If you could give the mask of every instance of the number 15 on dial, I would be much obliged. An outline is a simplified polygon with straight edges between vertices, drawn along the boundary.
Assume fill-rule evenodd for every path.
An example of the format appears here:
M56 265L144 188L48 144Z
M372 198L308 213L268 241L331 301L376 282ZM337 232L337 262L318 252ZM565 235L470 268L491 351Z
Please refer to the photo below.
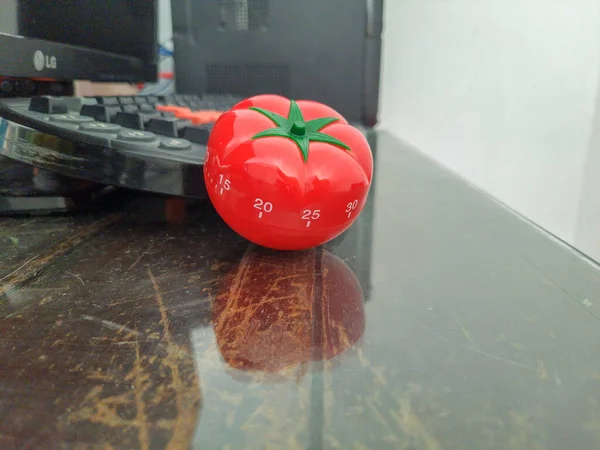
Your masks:
M218 180L217 184L215 184L215 190L218 190L220 195L223 195L225 191L227 191L231 190L231 184L230 180L226 178L223 174L220 174Z

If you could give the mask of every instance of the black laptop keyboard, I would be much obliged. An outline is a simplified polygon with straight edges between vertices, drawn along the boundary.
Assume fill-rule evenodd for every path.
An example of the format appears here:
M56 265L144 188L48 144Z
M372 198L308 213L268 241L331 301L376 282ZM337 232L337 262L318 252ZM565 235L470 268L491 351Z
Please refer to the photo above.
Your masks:
M149 96L62 97L46 96L0 100L0 154L22 162L63 176L86 180L103 185L118 186L172 195L203 198L206 194L202 173L208 139L214 123L225 112L243 99L226 96L205 96L187 95Z
M31 99L29 106L30 111L49 115L48 121L84 132L98 134L117 135L119 140L141 144L160 140L160 148L172 150L184 150L190 148L192 143L205 145L213 125L219 116L242 99L224 96L214 97L200 97L195 95L150 96L66 97L35 97ZM160 139L165 136L171 139Z

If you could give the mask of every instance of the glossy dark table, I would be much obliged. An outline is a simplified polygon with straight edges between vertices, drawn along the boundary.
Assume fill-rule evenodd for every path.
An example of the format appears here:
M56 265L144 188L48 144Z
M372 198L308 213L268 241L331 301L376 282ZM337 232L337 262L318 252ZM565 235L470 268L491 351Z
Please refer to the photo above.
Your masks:
M375 184L367 208L349 231L325 247L297 253L278 253L259 249L232 233L207 204L189 207L185 221L181 210L171 204L168 225L150 199L134 196L110 208L64 216L2 219L0 232L0 448L89 449L570 449L600 449L600 272L591 262L383 132L377 136Z

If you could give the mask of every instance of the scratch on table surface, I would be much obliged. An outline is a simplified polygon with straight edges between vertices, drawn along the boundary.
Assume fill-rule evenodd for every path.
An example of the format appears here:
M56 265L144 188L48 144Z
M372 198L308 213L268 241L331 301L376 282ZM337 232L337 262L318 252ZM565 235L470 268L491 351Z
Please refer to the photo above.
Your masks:
M383 415L376 404L373 396L369 396L365 398L365 401L372 413L374 418L376 418L379 423L385 427L387 433L393 435L395 430L392 430L388 421Z
M470 346L475 347L475 343L471 335L468 330L459 319L455 312L454 314L455 322L459 325L462 333L466 340L469 342Z
M155 298L160 314L161 318L159 322L163 329L163 337L167 343L172 343L172 337L170 329L170 322L168 317L166 308L164 304L163 297L152 270L149 267L147 271L154 289L155 294Z
M458 343L452 340L430 328L415 318L412 318L416 323L430 333L440 339L453 345L467 350L485 357L517 367L531 371L537 372L537 369L531 366L512 360L495 355L479 349L479 348Z
M186 302L182 302L171 308L172 311L178 309L188 308L195 307L206 304L211 305L213 301L213 297L210 291L203 289L206 294L206 296Z
M148 375L144 372L140 352L139 339L136 340L135 352L136 356L133 369L128 376L133 379L134 394L136 407L136 420L139 424L138 431L138 438L140 443L140 447L144 450L148 449L150 445L149 435L148 418L144 396L145 391L148 385Z
M140 262L142 258L148 254L153 247L154 243L152 240L146 250L142 252L136 260L127 268L126 272L132 269L133 268Z
M537 373L538 371L538 376L541 380L545 380L547 377L547 370L544 363L541 359L538 359L537 364L538 362L538 368Z
M120 298L117 300L106 304L110 307L115 306L121 306L132 303L136 303L142 301L146 301L154 299L154 294L150 295L145 294L143 295L129 295L129 294L125 297ZM178 293L189 290L189 287L185 286L179 286L173 289L161 290L162 295ZM179 304L173 308L179 308ZM209 282L204 283L209 285Z
M237 304L237 300L240 297L242 289L241 287L245 284L244 282L249 275L250 259L250 247L248 247L242 257L235 274L232 284L231 288L228 294L233 304Z
M167 450L182 448L188 444L196 425L196 420L198 412L196 406L199 400L199 390L195 389L186 389L181 376L179 364L182 358L191 358L184 349L175 342L171 333L171 326L167 311L162 294L152 270L148 268L147 272L152 284L155 294L155 299L161 318L159 322L163 330L162 336L166 347L167 354L160 362L171 371L171 387L174 392L175 404L177 412L174 421L173 433L169 442L166 446ZM194 377L191 381L191 386L195 386L197 380ZM195 370L192 374L196 375Z
M139 332L128 327L114 322L87 315L82 315L82 319L98 323L107 328L117 331L117 332L126 331L132 334L137 335L141 334Z
M83 286L85 286L85 282L83 280L80 276L68 271L64 272L79 280Z
M591 316L598 322L600 322L600 317L599 317L591 311L589 307L586 303L579 300L568 291L558 282L554 278L549 275L533 262L523 255L519 255L533 267L549 281L567 295L570 299L576 303L586 311Z
M0 296L5 294L14 288L38 274L42 269L57 258L67 253L89 236L116 222L123 217L123 214L113 214L104 219L86 227L52 247L48 252L38 254L30 259L16 270L0 279Z
M103 425L110 428L126 432L130 428L136 428L138 429L144 425L135 418L126 418L121 416L118 412L120 408L130 405L132 401L133 390L114 395L103 396L104 390L104 385L96 385L87 394L78 408L74 408L67 417L68 424L73 424L79 422L88 422L92 424L96 424ZM157 429L168 430L172 429L172 421L168 419L160 419L152 423L152 427Z
M418 447L430 450L441 450L442 446L436 436L429 429L423 421L412 408L409 398L397 397L398 407L399 407L397 411L391 411L390 414L394 418L399 429L404 434L413 438L420 440L423 445Z
M82 422L112 428L111 433L136 436L136 448L150 449L157 432L167 431L170 440L163 448L170 449L179 449L188 448L196 425L200 407L200 388L193 358L185 346L177 343L175 337L172 333L167 308L164 302L163 295L151 270L148 270L161 318L160 322L153 326L158 326L161 332L162 342L142 345L139 336L145 336L144 331L133 325L133 330L124 328L120 324L90 316L82 316L87 320L91 320L109 328L129 331L124 337L131 346L119 354L132 354L132 362L129 366L130 370L124 377L127 383L120 383L124 376L99 369L87 374L88 379L103 383L91 389L82 402L71 411L67 419L70 424ZM132 409L135 415L123 413ZM112 366L112 361L105 366ZM126 339L130 335L134 339Z
M18 272L25 267L39 256L40 255L37 255L31 258L16 269L12 272L2 278L0 278L0 283L6 279L10 277Z
M252 275L251 268L252 270L250 246L246 250L232 276L231 283L227 293L227 298L228 310L232 311L240 309L245 311L248 308L256 307L259 305L246 306L241 304L246 297L244 294L244 287L247 283L247 281ZM252 330L252 322L254 315L246 312L242 317L233 324L228 316L226 319L216 321L214 327L216 336L222 335L222 330L227 329L229 334L237 329Z

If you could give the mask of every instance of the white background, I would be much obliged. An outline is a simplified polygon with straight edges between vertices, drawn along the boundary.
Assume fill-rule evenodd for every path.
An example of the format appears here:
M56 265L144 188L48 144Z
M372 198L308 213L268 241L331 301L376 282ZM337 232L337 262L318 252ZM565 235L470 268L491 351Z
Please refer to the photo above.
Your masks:
M385 2L385 23L380 118L382 126L535 222L596 259L600 259L600 104L600 2L588 0L394 0Z

